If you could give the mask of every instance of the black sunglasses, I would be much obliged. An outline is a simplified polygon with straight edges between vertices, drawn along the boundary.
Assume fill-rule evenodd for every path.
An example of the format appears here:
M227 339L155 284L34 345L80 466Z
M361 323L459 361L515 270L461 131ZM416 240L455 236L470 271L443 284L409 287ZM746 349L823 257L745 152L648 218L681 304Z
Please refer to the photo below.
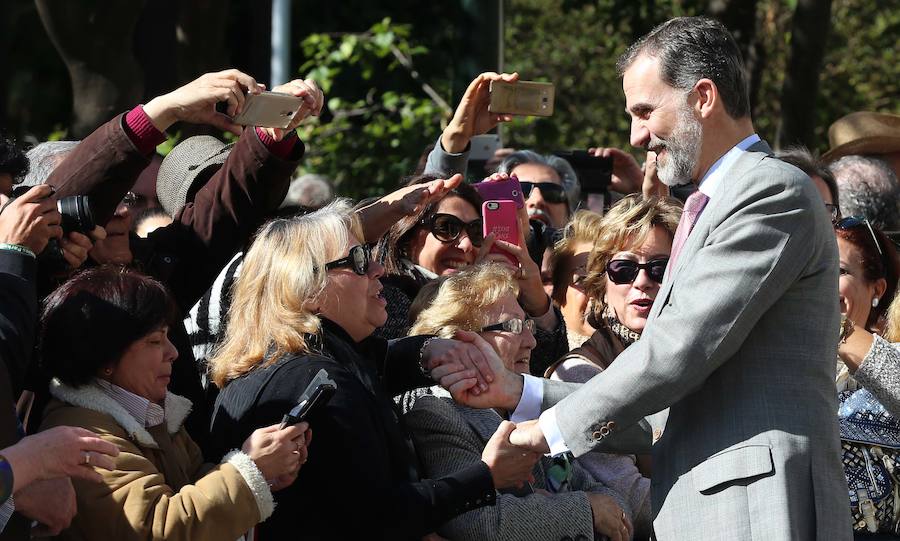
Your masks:
M843 218L833 223L836 229L846 231L865 225L872 239L886 269L887 267L884 252L872 226L867 218L854 216Z
M662 283L669 258L662 258L649 261L645 263L638 263L634 261L625 259L618 259L609 261L606 266L606 272L609 278L616 284L624 284L633 282L641 269L646 270L650 279L658 283Z
M450 243L455 241L459 238L464 230L474 246L480 247L483 241L483 222L481 218L472 221L467 223L454 216L449 214L437 213L428 218L424 223L437 240L443 243Z
M527 328L533 335L535 328L535 323L533 319L526 319L514 318L502 322L482 327L481 332L498 331L505 331L514 334L520 334Z
M324 269L327 270L344 267L349 267L357 274L362 276L367 274L371 260L371 245L366 244L364 245L357 245L351 248L347 257L329 262L324 265Z
M550 182L536 182L520 181L523 195L527 200L535 186L540 190L542 197L549 203L567 203L568 201L565 189L561 185Z

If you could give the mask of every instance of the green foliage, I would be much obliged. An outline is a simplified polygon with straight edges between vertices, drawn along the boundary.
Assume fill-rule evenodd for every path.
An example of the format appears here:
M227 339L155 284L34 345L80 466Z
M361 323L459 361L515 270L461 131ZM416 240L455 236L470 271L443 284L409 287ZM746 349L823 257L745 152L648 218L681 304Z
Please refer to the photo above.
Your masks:
M308 120L299 129L301 137L309 145L303 169L332 177L339 193L356 197L380 195L394 188L401 178L413 172L428 140L427 134L438 133L445 110L425 93L413 80L410 70L403 64L427 53L427 48L410 42L410 25L393 24L388 17L362 33L312 34L302 41L302 50L307 61L299 68L304 77L316 79L326 95L328 104L321 117Z

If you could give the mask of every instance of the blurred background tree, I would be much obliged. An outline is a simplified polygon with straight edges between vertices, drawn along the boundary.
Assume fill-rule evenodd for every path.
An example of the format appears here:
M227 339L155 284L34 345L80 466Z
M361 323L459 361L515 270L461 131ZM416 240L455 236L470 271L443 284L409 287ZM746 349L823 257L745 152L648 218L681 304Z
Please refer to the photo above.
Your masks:
M717 17L732 30L745 56L752 85L751 99L757 129L764 138L779 145L802 142L821 152L827 148L827 126L842 115L859 109L900 113L900 0L503 0L502 43L499 39L498 0L461 0L426 3L414 0L351 0L325 3L294 2L291 24L295 45L292 55L296 76L314 75L326 89L328 106L321 120L302 127L310 151L303 169L336 179L341 194L358 197L380 193L414 170L427 145L433 144L467 82L480 71L497 69L497 51L502 47L506 71L518 70L523 78L556 82L557 113L550 119L523 118L503 127L504 144L543 150L613 145L628 149L629 124L614 61L630 42L671 16L705 14ZM178 1L7 0L0 26L0 63L6 75L0 89L0 126L24 140L37 141L52 137L81 137L115 113L208 71L235 66L268 83L272 0L216 0ZM182 137L204 130L178 126L171 132Z

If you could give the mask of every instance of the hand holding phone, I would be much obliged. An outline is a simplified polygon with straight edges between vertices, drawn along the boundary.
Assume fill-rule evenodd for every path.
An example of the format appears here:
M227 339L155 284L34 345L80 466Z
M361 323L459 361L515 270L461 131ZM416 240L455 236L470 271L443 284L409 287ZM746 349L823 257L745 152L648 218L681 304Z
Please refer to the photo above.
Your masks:
M283 429L287 426L306 420L311 416L313 412L319 410L324 407L334 394L337 388L336 384L328 375L326 369L320 369L316 375L300 396L297 404L284 416L280 425L279 429Z
M497 181L490 181L486 180L472 185L485 201L492 200L499 201L506 200L514 202L515 206L520 209L524 207L525 201L521 186L517 177L513 176L506 179Z
M258 94L247 94L241 112L231 120L235 123L241 125L248 125L260 127L279 128L287 128L305 100L301 97L275 92L262 92Z
M489 200L482 203L483 227L483 233L485 237L492 233L496 240L502 240L518 246L520 236L516 205L512 200ZM518 259L495 245L490 248L490 253L496 253L504 255L514 267L518 267Z

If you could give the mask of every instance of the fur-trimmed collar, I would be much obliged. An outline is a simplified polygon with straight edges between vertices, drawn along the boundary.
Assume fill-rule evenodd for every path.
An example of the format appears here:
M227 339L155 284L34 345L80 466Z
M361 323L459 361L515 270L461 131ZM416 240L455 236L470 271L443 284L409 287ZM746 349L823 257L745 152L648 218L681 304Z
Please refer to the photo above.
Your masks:
M50 384L50 394L60 400L75 406L99 412L110 416L135 440L144 446L158 448L157 444L149 432L122 406L93 383L77 388L67 386L54 377ZM192 408L191 400L167 391L164 408L166 428L170 434L175 434L181 427Z

